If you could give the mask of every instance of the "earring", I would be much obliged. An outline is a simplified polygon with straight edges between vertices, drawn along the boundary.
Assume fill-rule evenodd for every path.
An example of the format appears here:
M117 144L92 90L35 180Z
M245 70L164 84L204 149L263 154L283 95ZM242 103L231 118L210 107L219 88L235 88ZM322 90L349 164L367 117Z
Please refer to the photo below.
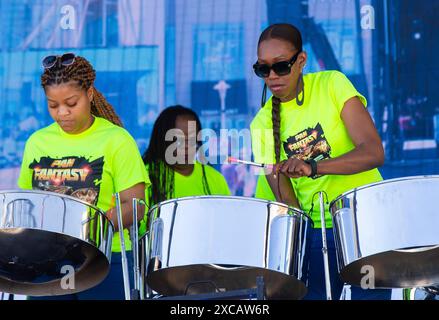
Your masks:
M305 95L304 91L305 91L303 78L303 74L301 73L299 77L298 82L296 88L296 99L297 105L302 106L304 102L304 95ZM303 89L302 87L302 98L299 97L300 91L299 93L299 89L302 85Z
M95 100L94 102L93 96L90 100L90 105L92 109L92 110L96 109Z

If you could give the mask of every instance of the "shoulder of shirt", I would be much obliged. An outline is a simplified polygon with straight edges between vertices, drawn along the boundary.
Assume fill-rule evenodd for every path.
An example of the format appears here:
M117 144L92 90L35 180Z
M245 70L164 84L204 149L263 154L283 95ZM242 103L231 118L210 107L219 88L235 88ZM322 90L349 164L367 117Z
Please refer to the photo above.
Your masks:
M344 74L339 71L335 70L323 70L325 71L321 71L310 73L308 73L304 74L305 81L310 82L314 82L315 80L324 81L329 81L335 76L340 76L340 75L344 76ZM272 102L272 96L270 96L270 97L266 102L262 108L258 111L254 119L255 120L259 118L267 117L271 118Z
M56 133L58 132L58 126L56 122L53 122L53 123L45 127L39 129L32 133L27 140L28 142L34 140L39 140L41 137L42 136L49 134Z
M97 130L104 130L109 132L109 134L114 134L126 137L127 138L134 139L131 135L126 129L115 124L104 118L98 117L97 116L95 121L98 121L98 126Z
M132 138L131 134L124 128L114 124L108 120L104 118L98 117L97 116L95 121L98 121L97 126L97 130L102 130L109 131L109 133L112 133L124 135L128 137ZM53 122L53 123L34 132L29 138L29 139L33 139L38 138L42 135L54 133L58 133L59 127L56 122Z
M326 70L310 73L304 74L305 81L309 83L311 82L315 83L315 81L319 81L319 83L328 82L343 78L347 78L345 74L337 70ZM259 110L249 126L251 127L255 126L258 122L262 121L264 124L267 117L268 118L271 119L272 103L272 96L266 102L263 107Z
M314 80L323 81L331 81L335 78L346 77L345 74L337 70L323 70L325 71L320 71L312 73L308 73L303 76L309 80L310 81L316 81Z
M311 74L314 78L320 82L325 82L329 83L342 80L347 79L347 76L343 73L337 70L324 70L326 71L322 71Z

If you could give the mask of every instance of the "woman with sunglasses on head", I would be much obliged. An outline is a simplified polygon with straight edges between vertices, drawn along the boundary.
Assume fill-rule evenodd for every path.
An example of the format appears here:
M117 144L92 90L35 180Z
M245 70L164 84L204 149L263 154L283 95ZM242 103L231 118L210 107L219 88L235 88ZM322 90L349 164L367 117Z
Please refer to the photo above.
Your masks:
M151 206L168 199L204 195L230 195L230 191L226 181L222 174L209 165L203 164L196 160L196 154L202 142L196 140L202 128L198 115L193 110L179 105L165 108L157 118L154 124L148 148L143 155L143 159L151 180L151 187L149 191L147 202ZM141 232L145 231L146 227L143 223Z
M381 141L370 116L366 109L366 100L354 87L343 73L336 71L323 71L304 75L303 70L307 60L307 54L303 51L300 30L289 24L274 24L265 29L259 37L257 55L258 59L254 67L255 74L265 81L264 91L269 88L273 95L263 106L251 123L253 153L257 162L275 164L274 170L265 173L268 183L277 200L309 212L314 222L314 228L311 235L310 269L308 275L308 294L305 299L326 299L322 253L321 224L318 192L324 191L329 201L346 191L362 185L383 180L377 168L384 163L384 153ZM337 272L335 247L333 237L331 215L326 204L325 218L327 230L332 292L333 299L338 299L343 286ZM390 298L387 290L363 290L356 288L352 290L352 299L377 299Z
M18 184L21 189L37 189L62 193L76 197L100 208L114 224L116 232L118 224L113 194L119 191L125 229L133 224L132 207L132 198L145 199L145 189L150 183L135 141L122 125L113 108L94 86L96 74L92 66L85 58L68 53L60 56L48 56L43 61L44 71L40 79L48 102L48 112L55 122L33 133L26 143ZM102 283L91 289L72 295L52 297L43 297L43 299L124 299L119 239L116 233L112 243L112 255L110 273ZM69 173L62 176L36 174L37 170L57 168L56 163L65 171L87 168L80 179L69 179ZM144 217L138 216L139 221ZM129 241L126 247L130 248Z

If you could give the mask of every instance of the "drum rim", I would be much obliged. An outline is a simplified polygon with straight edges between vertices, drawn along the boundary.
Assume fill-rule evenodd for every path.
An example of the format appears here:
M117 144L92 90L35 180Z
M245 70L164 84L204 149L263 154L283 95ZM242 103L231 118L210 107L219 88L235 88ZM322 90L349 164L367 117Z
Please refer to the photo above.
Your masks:
M107 221L111 223L112 228L114 229L114 225L112 221L108 218L105 212L96 206L89 203L83 200L76 198L72 196L58 193L49 191L38 190L20 189L15 190L13 189L10 189L6 190L0 190L0 195L4 194L21 193L35 193L45 195L50 195L68 199L82 204L92 208L93 209L99 212Z
M344 198L350 194L366 189L379 185L380 185L399 182L409 180L420 180L423 178L428 178L439 179L439 175L420 175L416 176L411 176L395 178L391 179L387 179L376 182L371 183L358 187L352 189L345 192L338 196L333 200L331 202L329 206L329 210L332 216L335 216L337 212L333 212L333 208L337 202L343 198Z
M250 197L238 196L216 195L202 195L200 196L191 196L175 198L166 200L158 203L149 208L148 212L158 208L169 203L171 203L179 201L183 201L199 199L206 199L210 198L221 199L228 199L245 200L249 200L255 202L266 203L274 204L285 208L290 209L307 217L306 211L275 201L267 200L258 198Z

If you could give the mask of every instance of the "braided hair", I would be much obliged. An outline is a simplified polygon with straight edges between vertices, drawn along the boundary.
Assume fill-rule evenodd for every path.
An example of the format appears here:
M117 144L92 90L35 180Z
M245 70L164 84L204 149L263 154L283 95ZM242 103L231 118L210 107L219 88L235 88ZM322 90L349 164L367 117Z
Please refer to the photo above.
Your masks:
M62 65L59 61L51 68L46 68L41 76L41 83L44 90L47 86L56 85L73 81L75 81L82 89L87 90L91 87L93 91L93 99L91 103L91 113L96 116L104 118L119 126L122 126L122 122L111 105L105 98L93 85L96 77L96 73L93 67L84 57L76 56L73 64L66 66Z
M197 137L202 128L198 115L191 109L179 105L175 105L167 108L162 111L156 120L153 127L149 145L142 157L145 164L148 168L149 175L151 182L151 191L149 195L149 203L152 205L168 199L174 198L174 170L166 161L165 155L167 147L173 142L166 141L165 136L168 131L175 128L177 117L186 115L194 118L196 125L196 129ZM211 194L210 188L206 176L205 165L202 163L202 180L204 192L207 196ZM201 145L201 141L197 141L197 150Z
M291 44L292 46L302 52L302 39L300 31L297 28L290 24L283 23L281 24L274 24L266 28L261 34L258 43L258 48L262 41L273 39L277 39L285 41ZM279 98L273 95L272 100L272 121L275 155L276 163L280 162L280 151L281 147L280 130L280 106L281 102Z

